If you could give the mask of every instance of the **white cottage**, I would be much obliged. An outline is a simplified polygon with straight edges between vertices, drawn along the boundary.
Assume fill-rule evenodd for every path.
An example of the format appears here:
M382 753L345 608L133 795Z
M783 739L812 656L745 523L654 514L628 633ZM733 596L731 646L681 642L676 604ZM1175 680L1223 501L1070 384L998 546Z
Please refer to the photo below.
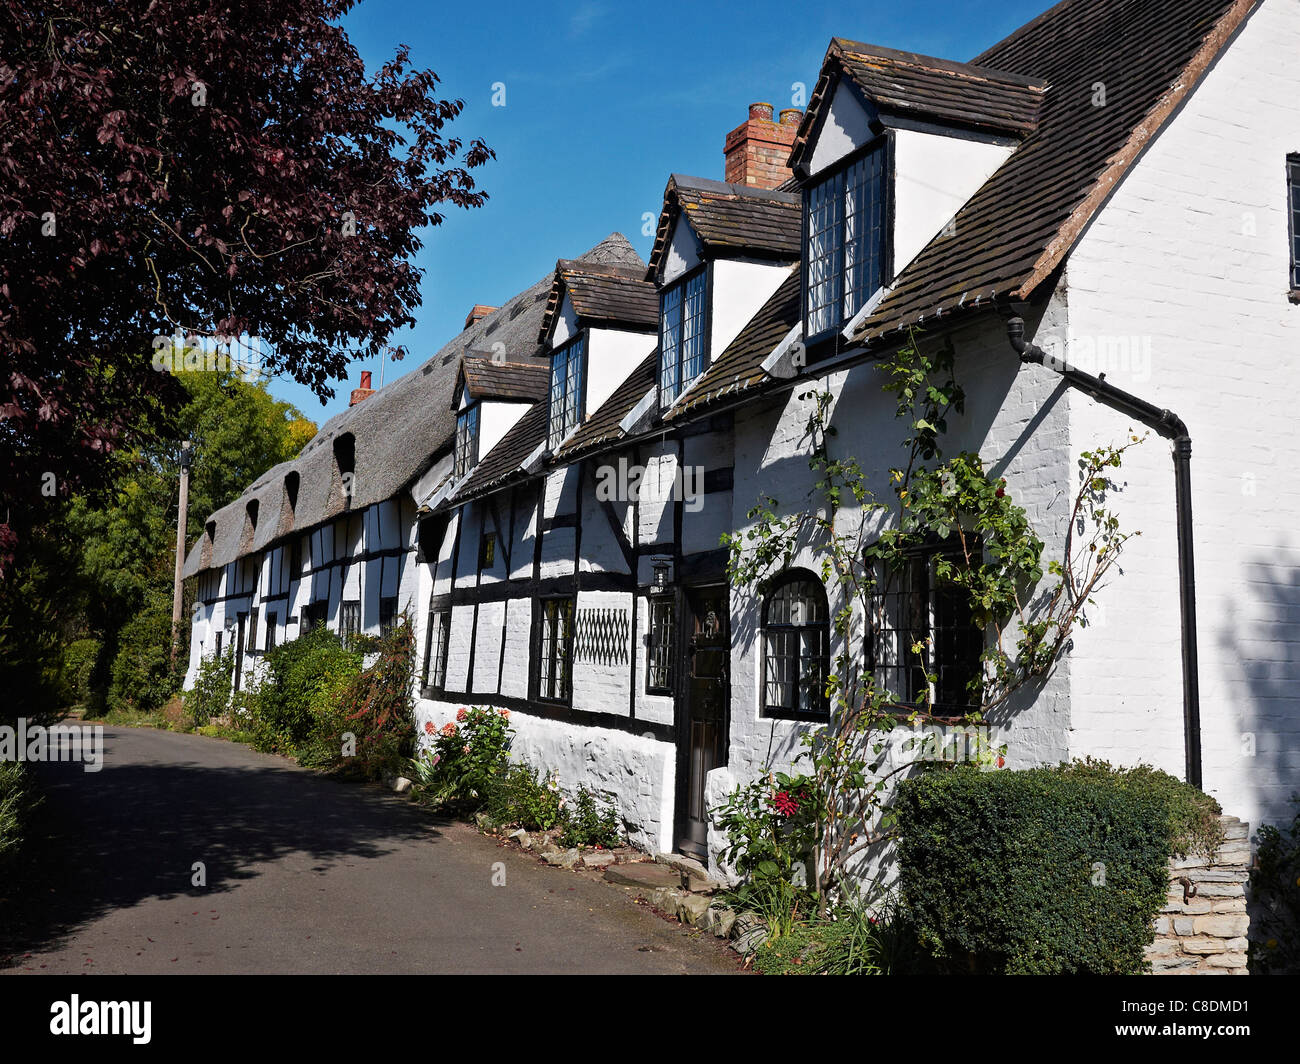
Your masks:
M736 782L790 762L802 733L826 717L826 699L806 677L834 647L817 551L809 547L762 597L728 585L721 533L745 529L748 509L763 493L799 507L811 485L802 439L810 387L833 392L834 447L857 457L885 497L899 431L876 364L918 327L924 344L951 344L968 402L947 446L977 451L1028 514L1049 552L1060 551L1080 454L1150 425L1154 436L1129 454L1117 508L1125 527L1143 532L1048 683L1005 706L994 720L1011 768L1091 755L1126 764L1144 761L1199 782L1231 813L1253 823L1281 820L1300 781L1299 487L1284 436L1300 318L1300 0L1066 0L967 64L834 39L805 114L758 109L727 138L727 182L672 175L648 265L617 235L476 321L425 365L329 422L300 458L268 473L241 500L213 515L185 570L199 581L190 666L232 637L253 654L315 622L373 632L402 609L416 616L422 649L418 713L440 724L467 703L511 709L521 756L612 798L641 846L718 856L707 808ZM946 633L943 675L967 676L985 633ZM914 591L933 598L926 559L918 559ZM939 635L915 630L871 634L873 640Z

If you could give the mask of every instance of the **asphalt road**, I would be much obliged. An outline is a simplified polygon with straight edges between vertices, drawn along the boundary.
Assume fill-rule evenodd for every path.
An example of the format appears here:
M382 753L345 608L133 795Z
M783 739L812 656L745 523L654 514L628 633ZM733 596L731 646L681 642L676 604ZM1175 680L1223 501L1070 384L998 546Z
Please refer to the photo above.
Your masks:
M280 759L224 741L149 729L105 728L105 767L93 774L72 763L39 766L46 793L31 897L22 903L23 919L0 928L0 968L7 972L70 973L604 973L675 974L735 973L736 957L717 940L663 920L604 882L546 865L463 824L438 820L380 787L334 782ZM192 886L194 862L205 865L207 886ZM504 865L505 885L493 886L495 863Z

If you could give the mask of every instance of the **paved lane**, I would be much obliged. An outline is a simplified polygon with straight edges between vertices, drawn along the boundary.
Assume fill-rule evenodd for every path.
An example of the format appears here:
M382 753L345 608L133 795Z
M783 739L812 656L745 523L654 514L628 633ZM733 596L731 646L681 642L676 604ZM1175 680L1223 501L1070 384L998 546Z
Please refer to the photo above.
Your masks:
M31 926L0 928L0 964L8 971L142 973L735 973L734 955L715 940L659 919L607 884L546 866L459 823L437 821L381 788L331 782L278 758L223 741L148 729L106 728L104 769L94 774L68 764L40 766L49 794L41 822L51 834L38 893L41 902ZM191 885L195 861L206 865L207 887ZM505 886L492 886L494 863L504 863Z

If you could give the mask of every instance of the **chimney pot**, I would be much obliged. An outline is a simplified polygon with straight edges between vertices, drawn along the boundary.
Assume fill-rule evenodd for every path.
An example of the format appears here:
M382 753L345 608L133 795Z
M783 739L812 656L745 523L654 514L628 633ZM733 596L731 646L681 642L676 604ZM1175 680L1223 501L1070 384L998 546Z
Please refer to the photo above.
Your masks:
M787 108L780 111L780 124L784 126L799 126L803 117L803 113L801 109L797 108Z
M372 386L372 372L364 369L361 373L360 387L352 390L349 403L349 407L354 406L366 399L374 393Z
M782 111L782 123L773 122L773 109L770 103L757 102L750 105L747 120L728 134L724 144L725 167L724 180L729 183L762 189L775 189L792 175L786 163L793 145L801 115L797 109ZM794 122L788 120L792 110Z

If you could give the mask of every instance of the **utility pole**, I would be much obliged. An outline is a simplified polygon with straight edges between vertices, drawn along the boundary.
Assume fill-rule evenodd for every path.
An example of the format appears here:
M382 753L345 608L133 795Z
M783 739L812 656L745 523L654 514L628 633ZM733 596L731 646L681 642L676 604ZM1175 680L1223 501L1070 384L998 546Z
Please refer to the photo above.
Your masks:
M182 608L182 575L183 571L188 503L189 475L193 460L192 442L187 440L182 443L180 457L180 479L176 555L174 575L174 586L172 616L172 629L171 662L175 663L179 643Z

